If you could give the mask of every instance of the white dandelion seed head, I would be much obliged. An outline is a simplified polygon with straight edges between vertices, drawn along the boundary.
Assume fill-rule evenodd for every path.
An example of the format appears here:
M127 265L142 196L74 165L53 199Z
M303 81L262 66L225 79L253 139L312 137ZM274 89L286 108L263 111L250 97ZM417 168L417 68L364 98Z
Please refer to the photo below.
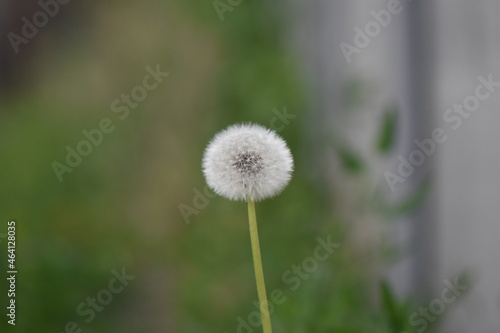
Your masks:
M232 200L250 200L257 201L274 196L281 192L290 180L293 169L293 161L291 153L284 140L273 131L256 124L240 124L231 126L217 134L208 145L203 156L203 170L207 183L212 190L218 194Z

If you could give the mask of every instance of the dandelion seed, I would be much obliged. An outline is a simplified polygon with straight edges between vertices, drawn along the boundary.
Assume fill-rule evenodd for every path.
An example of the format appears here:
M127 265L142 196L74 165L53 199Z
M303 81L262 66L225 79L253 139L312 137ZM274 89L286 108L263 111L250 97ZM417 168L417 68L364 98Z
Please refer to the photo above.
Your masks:
M274 132L259 125L251 124L243 124L241 125L234 125L217 134L207 147L203 159L203 171L208 184L216 193L232 200L248 200L257 201L274 196L281 192L290 180L293 169L293 160L289 149L284 141Z

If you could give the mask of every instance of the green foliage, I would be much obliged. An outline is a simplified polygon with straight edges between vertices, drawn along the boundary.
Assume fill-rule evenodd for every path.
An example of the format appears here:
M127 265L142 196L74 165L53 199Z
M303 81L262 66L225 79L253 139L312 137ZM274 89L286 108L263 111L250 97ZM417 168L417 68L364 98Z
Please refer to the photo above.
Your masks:
M393 293L389 285L386 281L382 281L380 285L380 289L382 306L386 320L389 324L390 332L399 333L412 330L410 329L408 319L412 309L410 303L406 302L400 302Z
M412 193L407 197L402 199L400 202L389 204L383 201L382 197L377 197L377 205L380 211L387 219L392 220L397 218L408 214L412 212L421 205L423 201L427 198L429 192L432 187L432 178L428 177L422 181Z
M388 107L383 116L382 124L377 142L377 149L380 153L385 154L389 152L394 145L396 140L397 122L397 107L393 106Z
M360 156L353 151L345 147L337 148L337 152L343 167L348 172L354 174L360 174L365 169L364 164Z
M0 127L0 154L4 159L0 166L0 180L6 190L0 192L0 208L4 218L15 220L17 229L16 258L18 268L16 301L18 305L18 316L15 327L20 331L31 331L35 326L37 331L61 332L68 321L76 321L83 330L87 327L76 313L76 307L89 296L94 295L107 284L113 268L119 269L127 264L126 256L133 250L135 241L126 225L127 218L119 210L107 211L114 203L116 196L113 190L122 175L114 170L112 157L123 152L114 152L104 142L94 153L93 158L88 158L70 174L65 174L64 181L60 184L50 165L55 160L63 162L65 155L64 147L80 140L82 128L89 128L97 120L95 116L72 117L63 113L57 114L61 107L53 104L35 103L27 101L11 105L9 114L4 114ZM1 290L7 290L6 279L0 279ZM108 312L116 308L119 301L109 305ZM1 242L0 247L5 254L6 242ZM100 321L96 320L92 327L99 327L103 316ZM1 304L4 309L6 298L1 298ZM2 269L5 260L2 256Z

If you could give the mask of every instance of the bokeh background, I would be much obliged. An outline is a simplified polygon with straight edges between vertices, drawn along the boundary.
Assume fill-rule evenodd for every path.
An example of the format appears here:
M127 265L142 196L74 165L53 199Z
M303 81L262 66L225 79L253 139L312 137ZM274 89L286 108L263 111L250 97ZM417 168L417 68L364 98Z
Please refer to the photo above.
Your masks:
M0 4L0 269L1 332L259 332L262 328L252 324L256 295L245 204L214 196L207 190L201 170L202 151L215 133L236 122L255 122L276 130L288 143L295 158L294 178L281 195L257 205L264 268L268 291L283 290L285 301L273 309L272 319L275 332L303 333L320 332L418 332L491 333L500 331L500 249L498 245L500 188L499 119L500 94L494 82L474 112L447 111L477 93L478 77L500 81L499 4L496 0L285 1L237 0L203 1L66 1L2 0ZM7 325L7 222L15 219L17 230L16 326ZM397 176L402 164L434 130L442 128L448 137L408 175L391 184L389 172ZM90 152L58 176L54 162L67 165L68 149L83 149L84 132L99 128L104 120L112 125ZM307 273L296 273L292 268L311 260L320 238L340 244L327 260L311 265ZM106 292L116 273L125 271L130 279L120 292ZM141 88L152 71L161 71L157 85L149 91ZM82 315L89 298L98 298L94 316ZM284 275L295 277L294 289ZM449 290L450 283L467 290Z

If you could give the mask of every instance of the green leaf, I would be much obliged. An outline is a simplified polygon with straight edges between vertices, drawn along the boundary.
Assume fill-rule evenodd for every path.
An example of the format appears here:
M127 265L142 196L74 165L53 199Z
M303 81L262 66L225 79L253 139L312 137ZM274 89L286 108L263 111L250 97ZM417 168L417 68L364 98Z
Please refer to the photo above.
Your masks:
M382 281L380 286L381 292L382 304L385 310L387 319L392 332L401 332L404 328L405 325L404 320L400 311L400 307L397 300L392 292L389 285L386 281Z
M360 156L346 147L345 147L337 149L337 151L343 167L347 171L354 174L358 174L364 170L364 164Z
M429 177L422 181L422 182L409 196L399 203L391 205L387 204L383 202L379 202L380 209L385 216L389 218L395 218L406 215L416 209L423 201L427 196L432 186L432 181L430 177Z
M377 149L380 153L385 154L389 152L394 145L396 136L398 110L395 105L390 105L386 110L382 120L382 124L381 129L377 142Z

